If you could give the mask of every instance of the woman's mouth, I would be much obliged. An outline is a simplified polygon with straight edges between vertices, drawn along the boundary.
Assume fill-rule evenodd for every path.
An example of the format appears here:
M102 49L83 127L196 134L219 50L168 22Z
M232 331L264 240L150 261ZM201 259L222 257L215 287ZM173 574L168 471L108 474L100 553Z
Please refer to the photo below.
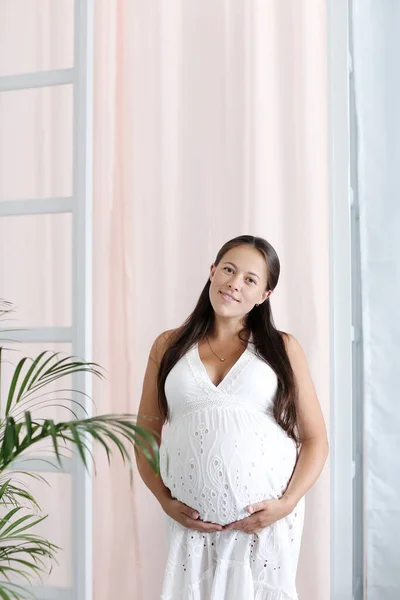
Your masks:
M223 292L220 292L223 299L228 302L238 302L238 300L237 300L228 294Z

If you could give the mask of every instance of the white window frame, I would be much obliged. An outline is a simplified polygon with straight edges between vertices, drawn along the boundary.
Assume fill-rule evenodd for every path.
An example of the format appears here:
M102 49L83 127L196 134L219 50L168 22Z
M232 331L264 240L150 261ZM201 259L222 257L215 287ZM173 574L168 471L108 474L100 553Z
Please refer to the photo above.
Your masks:
M69 84L73 85L73 196L64 198L7 200L0 202L0 217L4 217L43 214L71 213L73 223L73 235L72 246L73 256L72 292L73 314L71 327L26 328L22 331L2 331L2 339L10 339L22 342L54 343L71 342L72 353L88 361L92 361L92 188L93 166L93 67L94 5L93 0L74 0L74 64L72 68L0 77L0 92L38 88ZM58 588L47 586L35 586L30 589L42 600L92 600L93 593L92 586L92 491L91 470L86 471L78 456L64 461L64 471L71 474L73 483L73 540L72 544L73 578L72 588ZM92 387L90 374L81 373L73 377L72 386L91 397ZM45 472L58 472L55 459L52 466L42 462L30 463L30 470ZM89 416L93 413L90 400L82 401L83 396L74 398L84 404Z
M360 500L360 484L362 494L362 459L359 455L359 433L363 425L358 405L363 400L352 391L360 375L354 357L359 357L361 338L359 323L357 289L355 282L356 268L355 237L352 233L357 221L357 211L351 183L351 164L354 159L354 149L351 145L353 123L351 117L351 82L352 59L349 49L350 5L348 0L327 0L329 113L330 218L331 225L330 236L331 325L330 329L331 347L331 562L331 600L358 600L361 596L363 574L360 570L362 531L360 531L353 512Z

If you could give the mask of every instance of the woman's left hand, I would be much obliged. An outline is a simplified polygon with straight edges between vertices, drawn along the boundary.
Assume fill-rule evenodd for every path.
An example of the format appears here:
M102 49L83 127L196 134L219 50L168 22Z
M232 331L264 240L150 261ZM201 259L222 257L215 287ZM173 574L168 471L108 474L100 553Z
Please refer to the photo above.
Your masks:
M250 505L244 508L252 515L229 524L223 527L223 530L235 529L236 530L241 530L249 534L256 534L258 533L268 526L290 514L294 508L283 496L281 499L277 499L267 500Z

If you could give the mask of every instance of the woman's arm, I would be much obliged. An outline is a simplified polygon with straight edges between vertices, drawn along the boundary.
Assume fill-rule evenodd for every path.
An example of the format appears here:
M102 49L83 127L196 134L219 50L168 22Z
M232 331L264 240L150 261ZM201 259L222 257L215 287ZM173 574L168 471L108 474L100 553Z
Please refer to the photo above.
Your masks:
M286 348L298 387L298 397L297 408L298 428L301 441L301 448L295 469L288 486L281 499L287 506L289 513L313 485L320 475L329 453L329 446L324 419L309 370L305 354L299 342L292 335L287 335L285 341Z
M163 425L163 419L158 405L157 382L158 369L165 346L165 341L170 331L160 334L154 342L149 355L147 367L144 377L142 393L137 420L137 424L145 428L147 427L157 432L160 445ZM136 445L136 461L141 478L163 507L164 501L171 498L170 490L165 486L160 475L156 475L148 462L144 456L139 445Z

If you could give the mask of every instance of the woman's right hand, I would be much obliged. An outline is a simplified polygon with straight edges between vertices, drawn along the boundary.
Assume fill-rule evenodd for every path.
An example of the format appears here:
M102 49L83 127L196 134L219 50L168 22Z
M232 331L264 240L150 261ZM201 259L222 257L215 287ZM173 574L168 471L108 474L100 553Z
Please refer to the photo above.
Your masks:
M165 513L180 524L188 528L198 530L198 531L209 532L222 531L223 527L220 525L215 523L205 522L199 519L199 513L185 504L174 498L168 498L162 503L162 507Z

